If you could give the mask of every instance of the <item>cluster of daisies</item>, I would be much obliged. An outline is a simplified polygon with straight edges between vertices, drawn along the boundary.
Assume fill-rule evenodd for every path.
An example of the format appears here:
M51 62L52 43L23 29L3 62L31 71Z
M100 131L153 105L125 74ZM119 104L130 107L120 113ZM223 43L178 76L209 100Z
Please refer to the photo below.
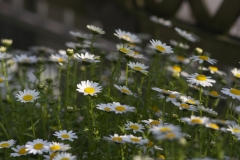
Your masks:
M6 90L6 99L13 104L17 101L17 106L21 103L26 106L44 103L44 94L49 93L54 98L54 92L49 92L50 84L45 91L39 83L46 75L42 76L39 74L46 74L50 72L59 83L55 84L62 93L58 94L58 116L53 110L49 109L49 116L55 115L60 120L66 111L64 107L70 103L74 106L74 112L80 111L83 117L82 128L88 133L83 138L72 131L62 130L56 131L53 135L62 140L84 139L87 143L86 148L82 153L92 151L88 156L94 153L90 140L95 139L99 150L98 134L102 136L100 139L123 145L134 146L133 152L136 148L140 151L133 154L140 154L152 156L157 156L157 159L165 159L164 153L170 160L173 156L167 154L171 152L165 142L169 141L176 146L180 144L185 145L188 135L195 136L199 134L201 138L203 134L207 137L225 136L230 135L231 141L240 141L239 115L240 109L236 100L240 100L240 91L238 83L240 76L240 69L234 68L231 72L235 79L233 87L221 87L227 84L227 74L216 67L217 60L210 58L210 54L198 48L190 52L190 44L198 41L199 37L177 27L173 28L181 38L181 41L170 40L171 47L157 39L151 39L147 36L141 38L137 35L120 29L115 30L114 36L118 37L120 41L116 46L115 50L103 56L93 54L97 50L103 50L107 52L107 47L95 40L105 33L101 28L91 25L86 25L92 34L70 31L71 35L75 37L78 42L67 42L66 46L70 49L55 51L46 47L31 47L29 53L17 50L14 57L6 52L12 41L2 40L3 47L0 47L0 59L2 63L0 77L0 87ZM73 155L67 152L75 146L58 142L48 142L42 139L36 139L23 145L14 146L17 141L11 140L0 142L0 148L10 148L15 152L9 154L14 157L32 154L37 155L43 154L46 159L55 160L73 160L84 155ZM9 84L14 80L12 73L17 70L18 66L22 69L18 76L22 83L11 92ZM107 127L105 133L98 133L97 129L110 126L98 115L107 115L107 121L116 122L114 130L109 131ZM172 22L154 16L149 19L155 23L168 27L172 27ZM30 65L40 66L44 63L48 64L54 62L59 65L51 66L47 72L43 69L32 70ZM224 107L226 114L221 116L214 109L221 103L225 104L227 99L227 103ZM65 71L63 75L67 75L64 90L60 89L61 71ZM195 155L208 157L206 146L204 152ZM108 60L112 62L110 69L104 72L104 67L109 67ZM129 148L120 147L127 152L133 151ZM181 152L182 155L193 157L187 153ZM142 47L142 42L146 42L146 48ZM78 114L67 118L78 118ZM197 130L196 135L192 134L193 129ZM80 102L74 101L80 96ZM13 92L16 97L10 98ZM39 90L27 88L33 88L37 86ZM229 155L233 150L225 152ZM191 56L185 54L194 52ZM7 117L3 109L3 116ZM79 67L82 71L79 76ZM31 81L30 85L24 84ZM56 71L58 75L51 73ZM215 153L210 155L216 157ZM83 80L78 78L83 76ZM193 152L200 153L199 150ZM105 63L107 66L102 67ZM47 109L43 107L41 110Z
M47 160L64 160L62 159L69 160L75 160L77 156L75 156L70 153L66 152L67 151L71 148L69 144L67 144L56 142L49 142L45 140L41 139L36 139L32 141L28 141L25 145L17 145L15 146L16 141L11 139L11 140L6 141L2 141L0 144L0 149L5 149L10 148L12 149L12 153L10 153L11 158L12 157L16 157L23 156L31 154L36 155L43 155L43 157ZM61 131L56 131L53 135L57 137L59 139L63 141L67 140L72 141L77 138L76 134L72 131L60 130Z

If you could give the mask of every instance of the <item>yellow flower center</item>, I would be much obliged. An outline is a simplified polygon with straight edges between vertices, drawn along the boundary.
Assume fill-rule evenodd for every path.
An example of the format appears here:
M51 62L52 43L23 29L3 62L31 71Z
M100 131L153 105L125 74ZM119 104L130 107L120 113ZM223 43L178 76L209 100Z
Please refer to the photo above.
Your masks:
M34 145L34 149L39 150L41 150L42 149L44 145L41 143L37 143Z
M122 92L126 94L130 94L129 90L125 89L121 89L121 93Z
M177 60L182 61L186 60L185 59L185 57L181 56L177 56Z
M129 51L125 48L120 48L119 50L121 51L119 52L126 53Z
M212 72L217 72L218 70L218 68L213 66L209 66L209 68L208 66L209 70L214 71Z
M171 94L167 97L172 98L176 98L177 97L176 94Z
M209 57L207 56L199 56L200 59L205 60L205 61L209 59Z
M0 145L3 149L4 148L9 147L11 145L8 143L3 143L1 144Z
M53 145L55 146L51 146L50 149L50 150L55 151L60 150L61 146L59 145Z
M231 130L235 133L240 133L240 128L234 128Z
M160 159L164 160L165 158L165 156L161 155L159 155L159 159L162 160Z
M240 73L238 73L234 75L236 76L234 77L240 78Z
M150 141L146 144L147 146L148 147L149 147L153 145L153 143L154 142Z
M161 132L168 132L172 131L171 128L167 127L163 127L158 130Z
M138 130L140 128L136 125L130 125L129 127L134 130Z
M231 88L230 92L233 94L238 95L240 95L240 90L234 89L236 88Z
M195 118L190 121L194 124L202 124L202 120L199 118Z
M135 52L134 50L134 54L137 55L140 53L136 51Z
M67 134L62 134L61 136L62 138L66 138L66 139L71 137Z
M156 49L162 52L165 52L166 51L164 47L159 45L156 45Z
M186 101L191 104L195 104L195 101L190 99Z
M61 63L64 61L63 58L58 58L58 62Z
M26 154L27 152L26 148L22 148L17 152L20 154Z
M141 71L143 69L140 67L136 66L132 67L135 69L133 70Z
M71 160L69 158L63 157L65 158L61 158L61 160Z
M89 94L93 94L95 91L96 90L92 87L87 87L84 89L84 93L85 92Z
M0 78L0 83L2 83L4 81L3 78Z
M156 120L154 120L149 123L152 125L156 125L160 124L160 122Z
M33 98L33 96L31 95L25 95L24 97L23 95L23 100L27 101L31 101Z
M118 111L122 111L121 112L126 110L127 109L123 106L118 106L114 108Z
M204 75L200 75L196 76L196 79L199 81L206 81L207 79L208 78Z
M219 126L217 124L211 123L210 122L209 127L216 130L219 130Z
M180 105L181 108L185 108L188 109L189 107L189 105L184 103Z
M181 67L177 66L179 65L176 65L172 66L172 69L176 72L181 72Z
M130 140L134 142L140 142L140 139L135 137L132 137Z
M110 111L111 109L112 108L105 107L104 110L106 111Z
M122 38L123 39L127 41L130 41L131 37L127 35L123 35Z
M57 154L57 152L53 152L50 156L50 160L54 160L53 159Z
M219 96L218 92L216 91L212 91L211 90L210 95L218 97L216 96Z
M120 137L113 137L112 140L115 141L122 141L122 138Z
M171 132L166 134L166 138L171 139L175 138L177 136L173 133Z

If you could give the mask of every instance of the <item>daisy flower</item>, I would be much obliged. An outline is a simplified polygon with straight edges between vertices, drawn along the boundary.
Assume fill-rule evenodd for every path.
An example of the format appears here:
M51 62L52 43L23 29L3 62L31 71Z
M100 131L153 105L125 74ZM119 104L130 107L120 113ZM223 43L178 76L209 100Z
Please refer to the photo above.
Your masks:
M121 40L126 41L124 42L135 43L140 43L141 41L136 35L129 32L123 31L120 29L114 31L117 32L113 34L116 36Z
M180 119L185 122L186 122L190 125L204 125L208 123L209 122L209 118L205 117L197 117L193 115L192 114L191 118L185 117Z
M0 142L0 149L4 148L8 148L12 147L15 143L16 141L12 139L11 140L5 141Z
M236 68L235 68L232 70L231 71L235 77L240 78L240 70Z
M161 89L157 87L152 87L152 90L156 91L165 95L169 95L175 91L173 91Z
M133 95L132 91L131 90L130 91L128 87L124 86L119 86L115 84L114 85L115 89L116 88L124 94L129 95Z
M167 96L166 97L166 102L172 101L170 102L176 102L178 97L180 94L181 93L177 92L173 91L172 93Z
M218 115L218 113L212 109L208 108L206 108L203 106L199 105L198 108L198 109L204 111L202 112L206 112L213 115Z
M170 40L170 44L174 46L177 46L183 49L189 49L189 45L179 42L178 42L174 40Z
M102 86L98 86L98 83L92 81L86 80L88 81L81 81L81 83L77 84L78 89L76 89L77 91L84 94L85 95L89 95L93 96L96 95L96 94L101 92L102 88Z
M143 132L142 129L145 129L144 126L138 123L128 122L129 123L125 124L125 128L126 126L125 130L133 130L134 133L139 132Z
M226 88L222 88L221 92L224 93L224 94L229 96L233 98L233 99L237 99L240 100L240 90L233 88L230 89Z
M170 58L171 61L178 63L188 64L190 61L190 59L183 56L177 55L171 55Z
M59 153L57 152L49 152L49 155L44 155L43 154L44 158L47 158L43 160L53 160L53 158Z
M125 105L123 105L118 102L114 102L110 105L112 105L113 112L117 113L115 114L120 114L128 112L134 112L135 108L136 107L132 107Z
M168 125L164 125L152 126L152 128L148 131L152 132L155 136L157 136L168 133L175 132L180 132L180 128L179 126L175 126L175 125L170 124Z
M6 57L6 53L0 52L0 60L4 59Z
M193 98L189 96L181 95L178 97L179 99L182 103L186 103L192 105L198 105L201 103L199 101L194 99L195 98Z
M135 59L144 59L144 56L140 54L136 54L135 52L131 53L128 53L124 55L126 59L130 60Z
M147 73L149 71L147 71L145 70L149 67L143 64L138 62L134 63L135 62L129 62L127 65L132 69L139 72L143 73Z
M197 41L196 38L194 38L192 34L188 33L184 30L180 30L182 29L176 27L175 30L175 32L176 30L178 34L182 37L188 40L188 41L195 42Z
M177 131L173 132L168 132L164 134L156 135L155 136L156 139L165 140L173 140L180 139L182 137L182 133Z
M225 72L221 71L215 66L210 66L207 68L203 67L202 70L205 71L210 71L211 74L215 74L215 73L222 76L225 76L227 74Z
M60 143L56 142L51 142L50 144L49 142L47 146L44 147L51 152L64 151L66 151L70 149L71 147L67 144Z
M166 45L167 44L163 43L159 40L152 40L154 39L150 40L150 44L151 43L153 48L158 51L164 54L167 53L173 53L173 51L171 47Z
M201 64L205 61L206 61L213 65L213 64L217 63L217 60L209 58L209 57L205 55L202 55L198 56L191 56L190 59L194 60L192 61L197 61Z
M28 150L27 152L25 145L17 145L15 149L13 146L11 149L16 152L14 153L9 154L12 156L10 157L16 157L24 155L27 155L28 154Z
M162 18L158 18L157 16L150 16L150 19L151 21L156 23L167 27L171 27L172 26L172 22L170 20L166 20Z
M82 62L90 63L94 63L101 62L97 59L99 59L99 56L96 56L92 54L89 54L87 51L85 54L81 53L82 54L76 54L75 57L76 58Z
M30 64L38 62L38 60L36 56L34 56L22 54L23 55L16 55L15 58L16 62L21 63L29 63Z
M56 154L52 160L76 160L77 157L76 156L72 156L72 154L64 152L60 152L62 153L58 153L57 156Z
M116 46L118 51L124 54L134 53L133 49L132 51L131 48L127 45L121 44L117 44Z
M17 101L19 101L25 103L29 102L33 102L39 98L40 98L39 95L40 93L34 90L26 89L25 88L23 92L21 91L18 92L18 94L16 94L17 99L18 97Z
M51 54L51 56L49 57L51 61L61 63L59 64L65 63L69 60L68 59L67 55L59 54Z
M187 110L195 112L198 110L194 105L190 105L186 103L172 102L174 105L178 106L180 110Z
M36 154L43 154L43 152L48 152L48 150L44 147L48 146L48 142L43 140L44 139L35 139L37 140L33 140L33 142L27 142L25 146L27 151L28 151L29 154L31 154L31 153L35 155Z
M119 143L125 143L125 140L124 142L123 137L126 137L124 136L120 136L117 134L113 134L115 135L109 135L109 137L105 137L104 135L103 139L109 141Z
M205 126L208 128L215 130L219 130L220 128L217 124L213 123L207 123Z
M3 87L5 84L6 79L7 80L4 76L0 74L0 87Z
M148 139L144 139L141 137L137 137L132 135L128 135L124 137L123 136L124 141L134 144L137 144L142 145L148 143L149 140Z
M70 31L69 33L73 36L77 38L79 40L87 39L91 37L89 36L91 35L83 34L79 32Z
M101 28L91 25L87 25L87 28L90 30L92 30L90 31L94 34L105 34L105 30L104 32Z
M212 98L216 98L215 99L217 98L226 99L226 97L219 95L219 93L217 91L213 90L212 91L208 92L210 91L204 91L204 94Z
M227 120L217 119L212 119L211 122L214 123L221 125L234 125L237 123L234 121Z
M68 131L64 130L59 130L61 131L56 131L53 135L62 140L67 140L74 141L72 140L77 138L79 137L75 135L77 134L72 131L73 130Z
M212 79L211 78L210 76L206 76L201 74L195 73L196 74L189 75L188 79L187 77L187 82L190 82L192 84L196 84L197 86L200 85L204 87L212 86L211 82L212 83L215 83L216 81Z
M146 123L146 126L157 126L163 124L163 121L161 119L159 120L147 119L149 120L143 120L140 122Z
M236 124L234 125L229 125L227 129L227 131L229 131L234 135L240 135L240 126Z
M109 112L112 111L112 107L110 103L106 104L97 104L97 109L98 109Z

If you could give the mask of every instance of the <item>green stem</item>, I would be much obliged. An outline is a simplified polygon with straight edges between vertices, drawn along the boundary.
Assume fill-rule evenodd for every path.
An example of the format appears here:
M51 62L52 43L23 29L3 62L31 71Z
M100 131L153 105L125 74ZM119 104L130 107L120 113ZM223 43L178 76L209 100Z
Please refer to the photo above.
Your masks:
M128 84L128 65L126 63L126 71L125 75L126 73L126 78L125 85L127 88Z

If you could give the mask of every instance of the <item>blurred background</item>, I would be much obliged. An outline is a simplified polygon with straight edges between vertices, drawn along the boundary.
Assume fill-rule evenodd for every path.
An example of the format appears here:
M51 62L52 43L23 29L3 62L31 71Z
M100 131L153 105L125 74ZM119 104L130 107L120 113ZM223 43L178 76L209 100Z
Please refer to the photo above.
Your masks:
M168 44L170 39L178 40L179 38L173 27L177 27L192 32L199 37L199 41L191 45L193 47L200 47L212 54L212 58L220 60L218 64L237 65L240 60L240 0L66 0L0 0L0 37L13 39L13 49L19 49L26 50L31 46L46 46L56 50L61 49L66 49L65 42L75 40L69 33L69 30L90 33L85 26L89 24L95 25L107 32L102 37L105 45L114 47L118 40L113 34L117 28L135 33L141 33L142 36L150 36L150 38L159 39ZM152 16L171 21L163 21L162 24L151 21Z

